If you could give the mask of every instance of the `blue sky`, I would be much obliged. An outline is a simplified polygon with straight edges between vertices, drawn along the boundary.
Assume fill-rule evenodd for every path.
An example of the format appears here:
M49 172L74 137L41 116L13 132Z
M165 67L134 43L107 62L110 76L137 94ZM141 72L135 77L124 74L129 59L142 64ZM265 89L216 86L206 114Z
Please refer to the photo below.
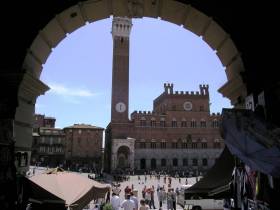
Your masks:
M133 25L130 38L130 95L129 114L135 110L141 110L145 111L152 110L152 104L154 99L163 92L163 83L169 82L174 84L174 90L182 91L199 91L199 84L209 84L211 112L221 112L223 107L231 107L229 100L216 91L226 82L226 75L224 69L215 53L202 39L191 32L177 25L157 19L144 18L142 19L133 19ZM44 65L40 79L51 88L45 95L38 97L36 105L36 113L44 114L56 118L56 126L61 128L78 123L90 124L106 128L110 120L111 93L112 54L111 17L84 26L70 34L55 48Z

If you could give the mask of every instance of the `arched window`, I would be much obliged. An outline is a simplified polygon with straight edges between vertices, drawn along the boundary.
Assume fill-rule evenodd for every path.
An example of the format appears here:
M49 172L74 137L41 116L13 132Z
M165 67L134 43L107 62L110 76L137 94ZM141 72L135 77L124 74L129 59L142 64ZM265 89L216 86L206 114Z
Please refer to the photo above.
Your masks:
M151 142L151 147L152 149L156 149L156 142Z
M179 159L175 158L173 160L173 166L176 167L178 166L178 160Z
M188 148L188 145L186 140L185 139L182 143L182 148L184 149Z
M177 127L177 122L176 118L173 118L171 123L171 127Z
M214 119L212 123L213 128L218 128L219 127L219 123L217 119Z
M166 149L166 143L167 142L163 141L159 143L161 144L160 145L161 149Z
M146 169L146 158L145 160L144 158L140 160L140 169Z
M187 127L187 122L185 118L183 118L181 122L181 127Z
M160 118L160 127L166 127L165 118Z
M153 116L153 118L151 118L151 127L156 127L156 120Z
M196 121L197 120L193 119L191 121L191 128L196 128L197 124L196 125Z
M201 146L204 150L205 149L208 147L207 140L204 138L202 138L201 142Z
M201 118L200 127L205 128L206 128L206 122L203 118L202 120Z
M145 117L141 117L140 122L140 126L145 127L146 125L146 118Z

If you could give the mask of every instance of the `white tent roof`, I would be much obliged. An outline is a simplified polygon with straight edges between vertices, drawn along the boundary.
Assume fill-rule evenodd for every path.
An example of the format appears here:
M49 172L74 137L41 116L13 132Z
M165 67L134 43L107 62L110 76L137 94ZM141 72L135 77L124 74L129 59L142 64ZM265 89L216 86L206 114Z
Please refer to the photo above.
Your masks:
M104 197L110 188L110 184L102 184L96 181L87 178L78 174L70 172L66 172L54 172L41 174L28 178L33 182L43 188L47 191L60 198L65 201L66 206L73 206L73 209L81 209L88 203L93 199Z

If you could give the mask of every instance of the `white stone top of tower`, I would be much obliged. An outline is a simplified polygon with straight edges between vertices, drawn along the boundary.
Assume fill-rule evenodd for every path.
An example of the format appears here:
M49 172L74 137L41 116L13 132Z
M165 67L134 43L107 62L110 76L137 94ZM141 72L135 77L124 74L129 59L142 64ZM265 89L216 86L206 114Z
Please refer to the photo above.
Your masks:
M112 28L112 36L115 37L129 37L132 25L132 21L131 18L123 17L113 17Z

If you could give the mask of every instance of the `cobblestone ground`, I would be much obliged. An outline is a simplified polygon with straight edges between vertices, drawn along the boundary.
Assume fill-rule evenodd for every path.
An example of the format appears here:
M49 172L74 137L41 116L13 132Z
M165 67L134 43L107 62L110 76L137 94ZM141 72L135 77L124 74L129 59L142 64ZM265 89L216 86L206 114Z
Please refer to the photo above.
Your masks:
M132 183L134 185L134 189L138 191L138 200L139 202L142 197L142 190L145 186L148 188L154 186L155 190L156 190L159 183L160 187L166 186L165 187L166 191L168 189L167 184L164 183L164 180L162 175L160 179L161 180L156 179L153 175L151 179L149 175L147 175L147 181L145 182L144 174L140 176L141 180L139 184L138 177L139 176L130 176L129 180L128 181L120 182L121 186L120 185L121 191L120 196L121 200L124 200L124 190L126 186L132 187ZM181 178L181 184L179 183L179 179L177 178L172 177L171 188L174 188L174 190L178 187L180 190L181 186L181 185L185 184L186 180L186 178ZM46 171L47 169L48 168L40 167L42 168L36 167L34 171L36 176L37 175ZM156 191L155 194L154 198L155 202L155 206L157 210L159 207L158 197ZM197 180L194 178L188 178L188 184L194 184ZM163 204L162 210L166 210L167 209L167 205L166 200ZM31 165L30 170L30 176L33 176L33 168ZM90 206L90 209L93 209L95 203L91 202L89 206ZM178 210L182 210L183 208L177 204L176 209ZM87 173L79 173L82 175L87 177Z
M123 201L124 197L124 188L127 186L131 187L132 183L134 186L134 190L135 188L138 192L138 201L139 199L139 202L142 197L142 190L146 184L147 189L153 185L155 188L156 189L159 183L160 187L165 186L166 191L168 189L167 184L164 183L164 181L163 177L161 177L159 182L153 175L151 179L149 175L147 176L147 180L145 183L144 175L142 175L140 176L141 180L139 185L138 178L138 176L130 176L130 177L129 181L121 182L121 191L120 197ZM186 178L181 178L181 184L179 183L179 179L177 178L173 178L172 176L171 188L174 188L174 191L177 187L180 189L182 184L185 184ZM158 197L156 191L154 196L155 202L155 206L157 210L159 207ZM190 184L194 184L195 182L195 178L188 178L188 183ZM162 210L163 209L167 209L167 205L166 200L163 204ZM176 208L177 210L181 210L183 208L177 204Z

